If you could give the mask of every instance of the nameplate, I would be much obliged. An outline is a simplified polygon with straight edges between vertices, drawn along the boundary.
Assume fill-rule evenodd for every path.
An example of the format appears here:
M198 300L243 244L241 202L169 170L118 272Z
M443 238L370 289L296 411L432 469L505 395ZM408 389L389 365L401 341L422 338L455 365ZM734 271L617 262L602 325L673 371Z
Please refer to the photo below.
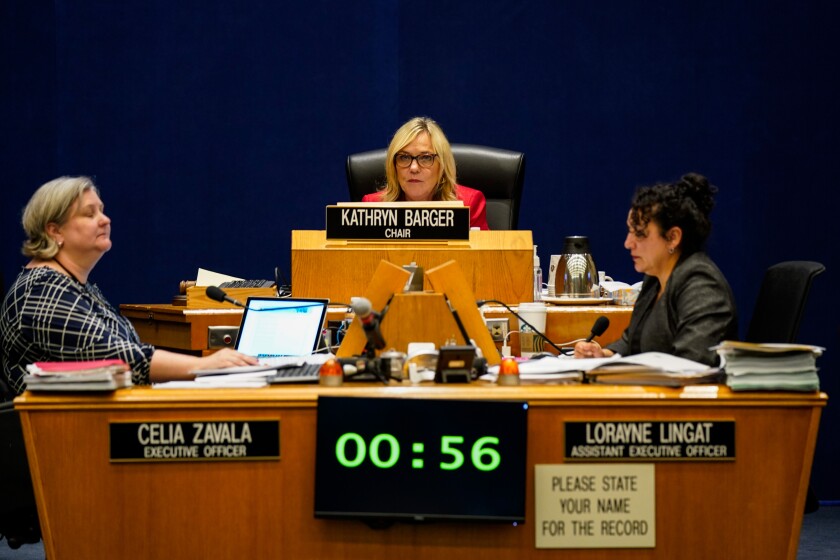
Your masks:
M279 420L197 420L193 421L181 421L113 422L109 424L111 462L233 461L277 460L280 456Z
M426 205L415 203L377 203L330 206L326 207L326 239L331 240L409 241L428 241L469 240L470 222L469 208L458 202Z
M735 440L735 421L692 420L688 421L589 421L565 423L565 460L570 461L645 461L732 461L736 459Z

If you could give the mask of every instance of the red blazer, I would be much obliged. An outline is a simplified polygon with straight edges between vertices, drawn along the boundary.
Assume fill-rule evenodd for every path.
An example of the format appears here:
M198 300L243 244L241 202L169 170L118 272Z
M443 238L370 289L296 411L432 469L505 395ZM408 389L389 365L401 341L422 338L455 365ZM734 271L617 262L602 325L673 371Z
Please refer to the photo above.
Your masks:
M468 206L470 210L470 227L476 227L482 230L489 230L486 217L486 199L481 191L460 185L456 185L456 195L459 200L463 201L464 205ZM383 191L377 191L363 196L362 202L380 202L382 197ZM401 196L400 200L404 200L404 196Z

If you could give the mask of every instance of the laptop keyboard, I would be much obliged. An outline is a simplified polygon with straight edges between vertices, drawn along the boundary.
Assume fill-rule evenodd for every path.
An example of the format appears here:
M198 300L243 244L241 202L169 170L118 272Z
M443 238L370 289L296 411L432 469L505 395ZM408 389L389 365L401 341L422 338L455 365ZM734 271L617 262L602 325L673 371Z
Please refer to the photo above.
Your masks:
M319 383L319 373L321 364L317 363L300 363L281 366L277 369L277 373L266 378L266 381L270 384Z

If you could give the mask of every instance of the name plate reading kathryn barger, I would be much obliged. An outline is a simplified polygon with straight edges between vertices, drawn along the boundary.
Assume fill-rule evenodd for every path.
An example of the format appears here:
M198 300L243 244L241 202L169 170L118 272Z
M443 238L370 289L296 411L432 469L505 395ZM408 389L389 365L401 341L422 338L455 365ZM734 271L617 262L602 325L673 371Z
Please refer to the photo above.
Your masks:
M231 461L276 460L280 458L280 445L279 420L190 420L178 421L112 422L109 426L111 462L160 462L183 461Z
M428 241L469 240L470 220L469 208L460 201L448 201L446 202L399 202L377 203L346 203L326 207L326 238L336 240L411 241Z

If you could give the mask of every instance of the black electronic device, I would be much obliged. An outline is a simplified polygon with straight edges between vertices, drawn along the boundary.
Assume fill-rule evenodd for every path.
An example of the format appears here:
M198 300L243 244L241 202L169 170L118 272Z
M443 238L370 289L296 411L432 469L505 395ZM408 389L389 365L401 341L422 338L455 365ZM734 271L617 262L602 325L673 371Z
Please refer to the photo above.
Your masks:
M275 286L275 281L263 279L252 279L250 280L236 280L223 282L218 285L219 288L269 288Z
M301 363L296 365L292 364L278 367L276 373L266 378L267 383L274 385L297 384L315 384L319 382L320 378L320 369L322 364L318 363Z
M507 401L322 396L318 398L314 513L316 517L358 519L380 526L395 521L417 522L435 520L521 522L525 521L527 446L527 402Z
M476 353L474 346L462 346L452 345L450 346L442 346L439 351L435 375L435 382L440 383L466 383L470 382L473 365Z

